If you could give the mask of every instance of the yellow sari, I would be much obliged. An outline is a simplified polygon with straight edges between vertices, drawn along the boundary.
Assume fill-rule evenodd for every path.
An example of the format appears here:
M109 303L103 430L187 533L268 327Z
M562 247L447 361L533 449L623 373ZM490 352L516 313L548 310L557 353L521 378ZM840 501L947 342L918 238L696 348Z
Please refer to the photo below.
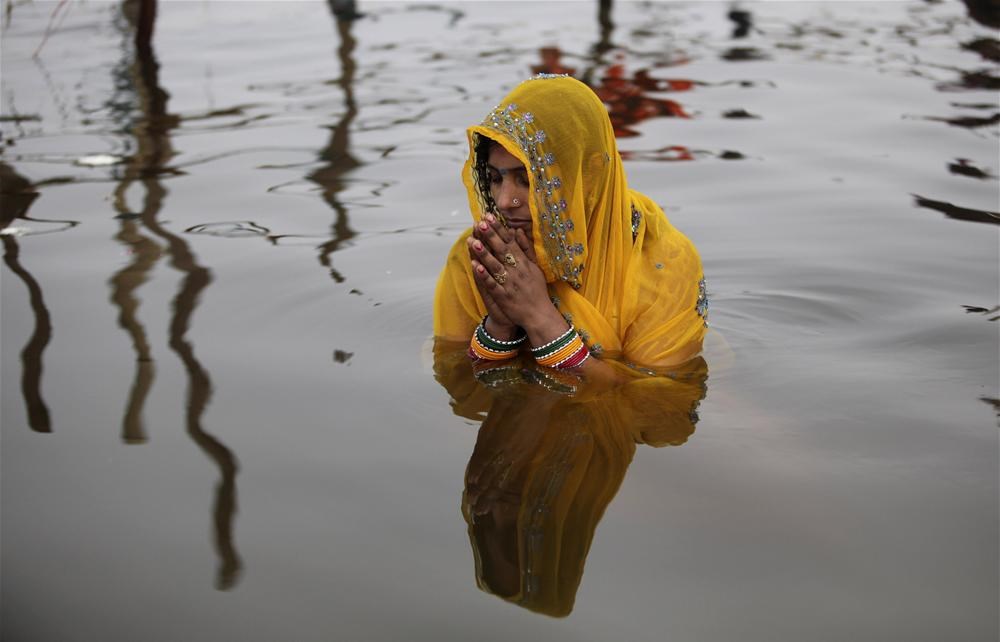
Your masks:
M549 284L549 293L560 312L576 326L592 353L652 367L678 364L698 354L706 330L707 301L700 259L692 243L669 223L661 208L647 197L629 188L606 108L588 86L570 77L542 74L520 84L479 125L468 128L470 153L462 174L474 221L489 213L498 215L478 163L476 148L482 136L498 142L528 168L534 251ZM486 312L472 273L466 243L471 227L454 243L438 281L435 298L434 335L444 339L467 341Z

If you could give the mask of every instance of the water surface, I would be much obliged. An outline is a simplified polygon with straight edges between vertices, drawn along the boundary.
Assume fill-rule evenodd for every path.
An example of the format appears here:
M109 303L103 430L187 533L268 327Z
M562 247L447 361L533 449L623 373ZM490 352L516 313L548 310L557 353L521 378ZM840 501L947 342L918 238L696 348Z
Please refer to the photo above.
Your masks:
M551 639L556 640L997 640L998 631L998 210L997 34L957 2L745 3L735 15L726 3L616 3L606 15L593 2L412 4L361 2L362 19L339 23L323 2L161 2L150 48L135 48L136 14L118 2L4 3L2 104L4 263L2 270L2 625L4 639L109 640ZM452 241L470 221L458 174L466 152L464 135L515 83L539 69L570 72L593 85L611 109L631 184L656 199L702 252L711 300L707 379L697 381L695 416L672 414L662 439L617 414L626 400L585 407L527 381L489 406L461 406L466 396L495 398L455 361L458 389L443 378L429 342L434 281ZM477 587L478 534L466 523L487 456L522 444L516 455L610 481L571 500L595 513L573 531L584 544L569 611L552 618ZM551 418L532 433L502 414Z

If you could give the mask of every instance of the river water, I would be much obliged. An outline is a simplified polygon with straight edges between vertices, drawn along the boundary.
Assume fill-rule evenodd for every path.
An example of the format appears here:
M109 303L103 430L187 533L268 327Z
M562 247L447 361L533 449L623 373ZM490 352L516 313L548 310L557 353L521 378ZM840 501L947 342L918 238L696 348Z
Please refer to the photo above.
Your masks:
M135 48L136 13L118 2L3 2L2 71L3 266L2 271L2 638L12 640L996 640L998 636L998 456L998 224L1000 220L997 31L974 20L961 2L773 2L740 4L619 2L603 17L594 2L359 3L359 19L338 21L325 2L160 2L151 48ZM662 394L684 407L645 432L619 415L628 394L588 405L525 380L506 396L473 380L467 365L431 349L431 305L436 275L453 240L471 221L458 175L466 150L463 132L534 68L571 72L597 88L611 107L630 184L653 197L702 252L711 306L706 367ZM479 511L490 468L504 454L520 462L521 485ZM534 497L551 517L518 530L540 469L561 483Z

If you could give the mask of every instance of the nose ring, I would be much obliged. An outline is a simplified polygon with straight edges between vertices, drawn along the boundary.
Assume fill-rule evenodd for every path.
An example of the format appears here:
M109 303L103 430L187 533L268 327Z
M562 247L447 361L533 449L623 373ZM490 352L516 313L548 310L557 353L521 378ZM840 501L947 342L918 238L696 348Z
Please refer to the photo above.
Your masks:
M519 207L521 204L521 203L518 198L513 198L512 201L513 206L515 207Z

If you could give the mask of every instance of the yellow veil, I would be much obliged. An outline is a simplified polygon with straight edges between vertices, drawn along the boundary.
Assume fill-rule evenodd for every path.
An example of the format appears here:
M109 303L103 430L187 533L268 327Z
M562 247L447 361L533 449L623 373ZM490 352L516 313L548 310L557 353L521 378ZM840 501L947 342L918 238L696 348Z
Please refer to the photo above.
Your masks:
M476 147L482 135L497 142L529 168L534 247L552 297L561 313L576 326L593 354L617 357L646 366L674 365L699 353L706 326L707 306L700 259L692 243L669 223L660 207L644 195L629 189L606 108L589 87L571 77L542 74L519 84L479 125L468 128L470 153L462 174L474 221L493 210L486 185L480 185ZM472 276L466 243L470 227L453 246L436 286L434 330L436 337L467 341L486 311Z

